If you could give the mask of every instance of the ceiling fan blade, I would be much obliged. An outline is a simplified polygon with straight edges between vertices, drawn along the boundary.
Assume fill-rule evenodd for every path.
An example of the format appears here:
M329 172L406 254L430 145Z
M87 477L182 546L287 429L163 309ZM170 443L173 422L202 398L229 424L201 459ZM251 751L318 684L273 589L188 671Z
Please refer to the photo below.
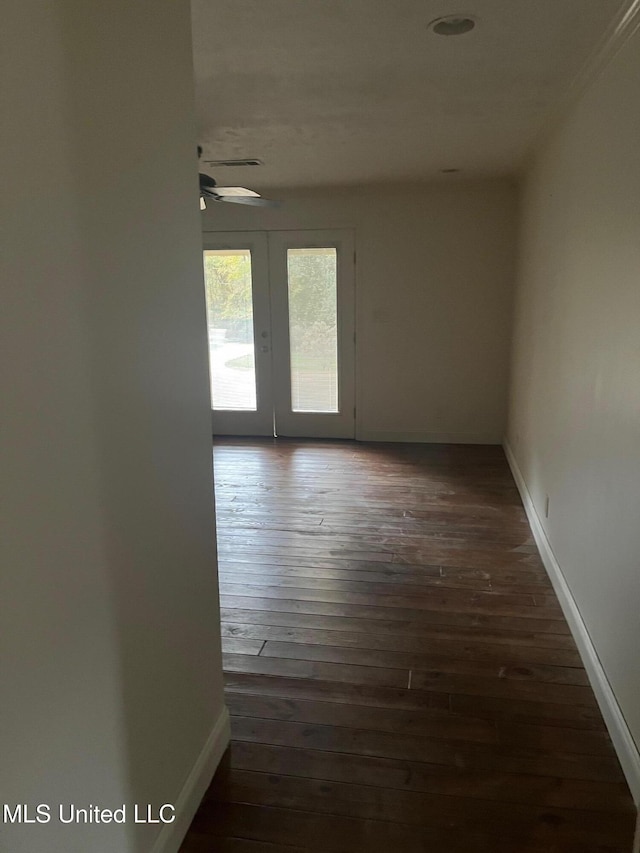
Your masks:
M228 203L232 203L275 208L280 206L280 202L255 196L218 196L216 200Z
M202 199L214 201L220 201L221 197L217 195L214 191L211 191L204 189L200 191L200 196Z
M201 205L202 210L205 200L209 200L219 202L226 202L256 206L269 207L279 207L279 202L263 198L256 192L244 187L218 187L214 178L204 173L199 173L199 182Z
M223 187L215 186L215 193L220 196L229 197L260 197L260 194L252 190L242 187Z

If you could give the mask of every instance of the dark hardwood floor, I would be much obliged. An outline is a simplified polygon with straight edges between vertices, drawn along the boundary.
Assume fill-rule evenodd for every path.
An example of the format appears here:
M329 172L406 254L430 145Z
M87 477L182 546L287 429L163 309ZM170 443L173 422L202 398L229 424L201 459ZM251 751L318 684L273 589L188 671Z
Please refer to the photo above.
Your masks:
M575 646L538 555L516 489L500 447L360 444L346 442L217 440L215 462L223 637L228 706L232 715L232 743L184 842L182 853L267 853L305 851L388 853L631 853L635 810Z

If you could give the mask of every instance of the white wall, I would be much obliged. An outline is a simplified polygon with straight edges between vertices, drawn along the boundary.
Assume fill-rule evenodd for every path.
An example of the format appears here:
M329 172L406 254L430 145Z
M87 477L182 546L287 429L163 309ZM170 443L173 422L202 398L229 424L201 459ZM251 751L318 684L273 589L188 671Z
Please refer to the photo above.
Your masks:
M269 210L211 203L203 217L204 231L353 228L356 237L357 411L359 439L500 443L505 425L515 226L515 189L509 182L496 180L473 183L439 183L411 188L346 189L325 191L269 192L283 202L281 208ZM214 176L222 183L225 174Z
M2 386L2 510L0 771L2 802L77 806L175 803L217 721L224 739L213 515L209 401L192 104L189 5L166 0L98 2L94 0L12 0L3 11L3 114L11 117L2 136L3 265L0 322ZM140 853L151 849L158 826L60 826L56 819L46 825L1 827L0 849L17 853Z
M565 577L626 722L636 741L640 743L640 138L638 83L640 76L640 35L638 31L592 84L567 119L539 153L525 186L508 438L557 561ZM544 517L545 495L549 495L549 518Z

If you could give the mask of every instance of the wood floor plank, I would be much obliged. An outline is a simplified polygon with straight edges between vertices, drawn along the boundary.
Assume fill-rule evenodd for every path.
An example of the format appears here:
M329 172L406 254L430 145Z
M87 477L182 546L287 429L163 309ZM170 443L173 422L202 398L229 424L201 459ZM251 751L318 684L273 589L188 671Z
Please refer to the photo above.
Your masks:
M354 544L350 547L339 545L328 547L293 545L258 544L251 542L235 542L222 541L219 545L219 554L223 560L236 560L242 555L262 559L269 557L280 558L285 552L290 558L303 559L316 559L366 560L370 562L390 562L402 564L435 564L454 567L477 569L488 569L492 567L515 568L519 566L526 568L541 565L535 555L524 555L513 552L499 552L483 551L460 548L421 548L409 547L401 549L396 546L370 545L364 548Z
M243 717L235 717L232 731L234 739L285 746L292 746L358 755L371 755L405 761L461 767L472 771L516 773L619 783L624 778L614 756L598 756L538 750L532 748L491 745L437 738L420 738L396 732L374 731L335 726Z
M265 642L256 638L252 638L229 636L225 636L223 632L222 641L222 648L224 653L228 653L254 655L258 655L264 647Z
M235 768L296 777L352 783L402 791L421 791L446 796L462 797L505 804L517 803L533 806L606 812L633 819L633 809L629 805L624 785L546 776L491 772L487 773L443 765L422 764L411 761L402 763L382 757L336 753L319 750L251 742L234 741L229 751L228 766Z
M441 672L499 679L509 679L579 685L587 685L588 681L584 670L578 667L568 667L557 665L509 664L506 654L494 661L467 659L451 656L438 655L429 648L413 651L385 650L347 647L337 644L331 645L318 643L312 644L267 640L261 653L263 657L274 657L283 659L312 660L368 666L387 667L413 670L417 667Z
M399 732L420 737L441 737L456 740L517 746L521 745L531 749L544 749L590 755L611 755L611 741L604 731L588 731L566 727L506 722L496 723L488 719L459 715L447 709L431 707L417 710L402 710L398 708L375 708L371 706L323 701L265 697L227 690L227 705L232 715L268 719L284 720L371 730Z
M374 851L402 851L406 853L422 853L433 850L457 853L514 853L514 839L509 837L502 838L446 828L418 827L401 823L324 814L296 809L289 809L226 801L207 803L208 808L201 810L194 820L194 832L216 838L230 835L269 841L274 844L294 846L296 840L305 839L304 850L334 853L370 853ZM598 843L568 842L562 847L550 846L549 840L521 839L518 843L518 853L592 853L623 853L623 849L615 843L604 845Z
M300 678L374 685L396 687L407 687L409 682L409 669L403 669L353 665L313 661L281 659L269 657L229 654L224 654L223 659L224 669L228 672L245 672L275 675L282 675Z
M371 582L363 578L358 580L314 577L279 575L270 575L245 573L240 580L236 573L220 572L221 588L237 585L239 580L244 587L258 586L262 588L277 586L298 589L308 589L329 590L333 592L353 592L371 597L407 596L407 582ZM479 599L491 606L509 604L529 606L544 606L538 603L538 598L544 599L546 592L520 593L513 594L497 592L489 585L483 588L475 589L449 587L439 578L439 582L425 585L441 588L433 592L432 601L443 600L460 603L461 607ZM552 607L555 613L559 612L557 602L547 602L547 607Z
M471 577L447 572L443 567L429 566L415 568L411 566L405 568L398 564L391 564L392 568L388 568L388 564L382 564L383 568L377 572L364 569L334 569L319 567L296 567L264 566L251 563L220 563L220 579L227 582L262 582L257 579L269 579L283 585L286 578L291 585L305 585L310 581L321 581L316 586L326 585L330 581L344 581L352 584L361 583L394 586L401 586L405 593L414 586L440 587L450 589L467 589L505 594L512 593L529 596L553 595L548 582L537 579L528 582L511 574L503 574L483 572ZM291 583L295 579L304 583Z
M237 636L242 636L245 629L262 626L307 629L318 629L329 632L338 631L363 634L374 637L418 639L427 643L429 638L465 643L494 644L568 650L578 654L572 637L566 634L521 631L502 627L485 627L485 621L478 624L444 624L406 619L369 619L352 615L346 617L268 609L264 610L221 607L222 624L229 626L228 630L239 632ZM539 628L539 623L535 623L534 628Z
M342 600L328 601L278 597L277 593L264 597L249 594L241 595L221 592L220 599L224 608L264 611L273 611L384 620L404 620L435 625L496 628L517 631L561 634L568 635L570 631L565 621L558 619L537 618L541 612L532 607L527 609L527 616L506 616L494 613L466 612L440 609L437 604L418 600L422 607L399 607L388 604L380 605L356 604ZM412 599L410 603L415 604L417 599Z
M453 531L459 544L478 543L488 543L506 545L527 545L529 552L533 553L534 540L528 528L524 525L507 529L502 525L476 522L464 524L452 518L436 523L416 519L380 517L380 524L373 517L363 521L356 516L334 513L314 514L310 512L297 514L292 513L275 515L266 511L241 512L237 510L232 512L218 512L219 523L223 523L225 535L239 535L241 531L251 530L287 532L317 536L361 536L403 537L399 540L404 544L420 540L451 540Z
M605 729L604 721L596 703L584 704L562 704L513 699L475 694L449 694L450 707L453 712L485 717L499 722L503 720L528 724L536 724L569 726L575 728Z
M374 634L367 632L313 629L223 622L221 626L223 638L243 638L266 641L276 641L367 650L378 650L413 653L423 659L426 654L473 661L491 661L501 666L521 663L583 668L577 650L551 648L495 642L482 642L475 638L444 638L437 636L417 636L398 634ZM585 683L583 672L579 683Z
M454 694L462 694L547 702L562 704L573 704L596 705L591 688L587 686L572 685L544 682L532 682L514 679L493 679L447 672L440 670L411 670L410 686L411 690L437 690Z
M181 848L182 853L304 853L305 848L287 844L281 844L234 837L217 837L214 842L209 835L200 835L194 830Z
M624 843L629 829L617 814L582 810L577 813L548 807L543 808L512 803L507 812L499 803L455 796L415 792L400 792L394 789L378 789L368 785L323 781L252 771L232 769L214 783L208 794L209 801L225 802L227 798L240 802L264 806L305 810L310 812L384 821L424 827L461 830L470 834L477 833L500 839L511 838L515 844L523 837L548 842L550 838L591 844L607 842Z
M257 546L265 544L295 548L299 545L304 548L308 548L345 546L350 548L361 547L367 551L374 545L404 554L405 549L444 549L457 550L468 547L473 542L473 549L479 552L493 552L525 554L535 554L535 544L529 540L488 537L461 536L454 537L443 532L417 533L407 534L394 532L381 533L378 528L375 533L358 528L351 532L335 532L324 526L313 527L313 533L299 529L274 529L266 525L258 529L237 526L227 527L219 538L220 543L232 546L239 544L253 544Z
M502 449L486 446L369 444L351 442L229 438L215 441L214 457L226 702L231 713L232 743L182 845L181 853L388 853L630 853L636 812L576 647L539 556Z
M595 703L583 705L571 703L561 704L543 701L538 696L535 701L479 695L451 694L445 692L417 690L347 682L331 682L317 679L228 671L226 679L227 689L231 692L294 699L307 699L402 710L419 710L427 708L440 708L459 714L492 721L495 725L504 722L604 731L604 723Z
M408 573L418 570L432 570L444 577L456 577L481 578L501 577L531 581L536 580L550 587L550 582L541 564L536 565L530 560L518 563L510 562L506 564L495 561L485 567L477 567L466 565L459 566L450 560L446 565L439 562L422 561L417 563L379 560L368 560L364 557L323 557L315 553L302 556L291 554L284 549L278 555L256 554L250 551L245 552L236 549L236 553L229 557L218 551L219 566L242 564L281 567L333 568L337 569L382 571L391 570L397 573Z
M520 601L519 597L485 593L434 589L427 600L409 594L393 595L381 591L377 593L348 592L337 590L318 590L299 587L280 587L276 585L261 585L221 582L220 587L221 595L281 599L286 595L287 599L302 602L313 602L386 608L408 609L458 613L466 613L517 617L530 620L549 620L564 621L559 605L553 608L537 607L531 597L526 603Z
M365 560L309 559L291 558L284 554L270 562L263 557L257 558L240 554L235 560L219 560L219 571L236 577L250 573L273 577L289 576L331 578L346 580L369 580L379 583L391 583L450 586L454 588L463 588L467 587L494 590L500 585L508 591L514 588L531 587L527 592L534 595L543 591L549 594L553 591L547 575L529 568L490 567L483 569L477 569L426 564L415 565L402 563L380 562L371 563Z
M418 737L445 737L450 739L484 743L498 743L499 735L495 726L490 721L452 714L448 710L433 708L405 711L394 708L375 708L368 706L293 699L260 697L229 691L226 695L229 712L235 716L277 720L293 720L298 722L336 726L374 731L400 732ZM588 736L594 733L579 733Z

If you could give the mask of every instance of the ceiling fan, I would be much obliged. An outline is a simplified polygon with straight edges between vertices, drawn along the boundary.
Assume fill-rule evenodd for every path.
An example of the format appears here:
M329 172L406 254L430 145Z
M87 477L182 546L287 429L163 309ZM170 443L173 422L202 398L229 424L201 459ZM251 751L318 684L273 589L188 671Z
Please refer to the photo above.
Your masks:
M235 186L231 187L219 187L213 177L203 173L199 173L200 201L200 210L206 209L206 201L226 202L264 207L277 207L279 203L262 197L255 191L242 187ZM202 147L198 145L198 158L202 156Z

